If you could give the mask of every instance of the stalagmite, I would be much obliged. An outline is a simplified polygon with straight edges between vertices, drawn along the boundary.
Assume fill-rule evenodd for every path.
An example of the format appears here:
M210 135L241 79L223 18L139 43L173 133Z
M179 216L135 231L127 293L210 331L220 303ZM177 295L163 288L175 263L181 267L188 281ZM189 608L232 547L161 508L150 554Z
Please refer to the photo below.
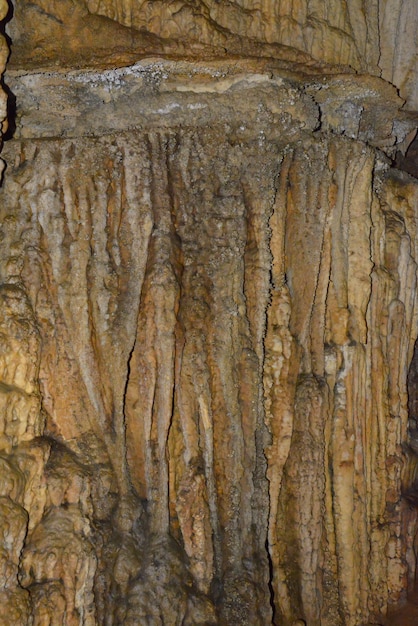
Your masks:
M21 0L12 8L0 3L0 18L8 22L1 46L1 72L11 49L0 106L6 168L0 193L0 572L0 623L5 626L360 626L391 622L387 615L413 591L417 571L418 491L418 310L417 53L410 36L418 19L414 0L349 2L316 0L247 2L104 0Z

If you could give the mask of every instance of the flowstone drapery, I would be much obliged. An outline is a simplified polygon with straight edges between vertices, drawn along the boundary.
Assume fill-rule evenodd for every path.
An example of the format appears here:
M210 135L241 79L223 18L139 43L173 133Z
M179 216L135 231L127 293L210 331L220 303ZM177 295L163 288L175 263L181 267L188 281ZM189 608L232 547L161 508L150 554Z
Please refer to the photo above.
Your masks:
M2 151L8 166L0 194L0 436L1 623L9 626L262 625L365 626L405 597L415 580L417 457L414 420L414 348L417 334L418 185L410 165L417 119L393 86L378 76L378 28L373 10L334 13L313 19L314 7L288 23L306 36L287 49L283 24L266 1L253 13L243 2L232 5L153 3L36 2L17 6L9 30L16 44L6 80L17 101L16 131ZM345 40L339 54L319 48L318 28ZM146 50L164 52L164 58L145 58ZM315 25L313 44L308 46L308 25ZM263 23L259 42L251 29ZM29 43L37 46L29 60Z

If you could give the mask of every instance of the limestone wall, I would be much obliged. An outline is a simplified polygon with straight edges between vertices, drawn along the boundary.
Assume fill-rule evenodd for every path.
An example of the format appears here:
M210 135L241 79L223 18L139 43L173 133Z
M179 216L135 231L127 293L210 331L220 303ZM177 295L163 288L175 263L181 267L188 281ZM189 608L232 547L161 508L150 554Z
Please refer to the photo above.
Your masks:
M412 175L393 167L393 158L406 159L418 125L412 95L405 108L397 90L402 72L389 82L378 77L377 60L388 74L395 61L378 54L377 7L261 3L255 8L242 4L36 2L18 4L8 30L15 41L6 81L17 102L15 130L1 152L7 166L0 194L0 529L3 539L0 574L0 622L6 626L260 625L363 626L405 597L415 580L417 461L414 350L417 335L418 183ZM390 15L380 13L381 28L392 29ZM230 41L234 52L220 51Z

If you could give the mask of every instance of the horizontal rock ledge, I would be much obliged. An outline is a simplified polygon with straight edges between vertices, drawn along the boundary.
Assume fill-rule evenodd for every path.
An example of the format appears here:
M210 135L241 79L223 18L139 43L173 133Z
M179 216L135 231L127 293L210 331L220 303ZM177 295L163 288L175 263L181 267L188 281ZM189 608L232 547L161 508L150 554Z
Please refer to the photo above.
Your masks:
M254 137L268 128L270 140L276 136L287 141L296 139L299 133L323 130L357 139L393 155L408 135L418 127L418 114L401 110L404 103L393 85L377 77L350 73L307 73L299 68L285 68L277 61L229 61L195 62L148 58L129 66L110 69L7 71L6 82L18 103L15 138L33 138L95 136L132 129L172 128L178 126L206 127L221 124L228 126L238 142Z

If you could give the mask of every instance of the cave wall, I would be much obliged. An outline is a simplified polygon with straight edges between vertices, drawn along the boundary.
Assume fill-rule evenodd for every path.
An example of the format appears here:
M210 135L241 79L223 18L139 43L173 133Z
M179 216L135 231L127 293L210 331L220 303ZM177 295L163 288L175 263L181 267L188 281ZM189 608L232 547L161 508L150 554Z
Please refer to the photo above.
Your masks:
M416 55L418 19L418 6L415 0L331 0L270 0L223 2L216 0L61 0L22 0L14 7L15 19L9 28L16 52L11 64L29 65L51 62L52 56L58 57L61 64L68 53L70 66L79 63L80 56L99 59L106 64L113 52L117 58L139 50L143 53L189 54L192 48L201 56L244 56L289 58L297 64L308 59L352 68L363 73L380 75L399 89L408 109L418 110L418 65Z
M405 87L389 39L383 55L378 20L397 38L388 16L373 3L345 5L262 3L255 10L243 3L36 2L16 4L8 29L13 47L5 82L17 101L15 129L1 151L7 166L0 194L0 425L0 527L4 538L0 574L0 617L5 626L261 625L363 626L401 600L415 584L417 458L407 388L417 335L418 184L415 177L392 166L395 154L407 154L418 124L412 96L405 105L396 88L412 94L413 78ZM409 66L411 48L406 48L401 67ZM377 62L385 57L386 68L381 79ZM396 9L409 12L406 1Z

